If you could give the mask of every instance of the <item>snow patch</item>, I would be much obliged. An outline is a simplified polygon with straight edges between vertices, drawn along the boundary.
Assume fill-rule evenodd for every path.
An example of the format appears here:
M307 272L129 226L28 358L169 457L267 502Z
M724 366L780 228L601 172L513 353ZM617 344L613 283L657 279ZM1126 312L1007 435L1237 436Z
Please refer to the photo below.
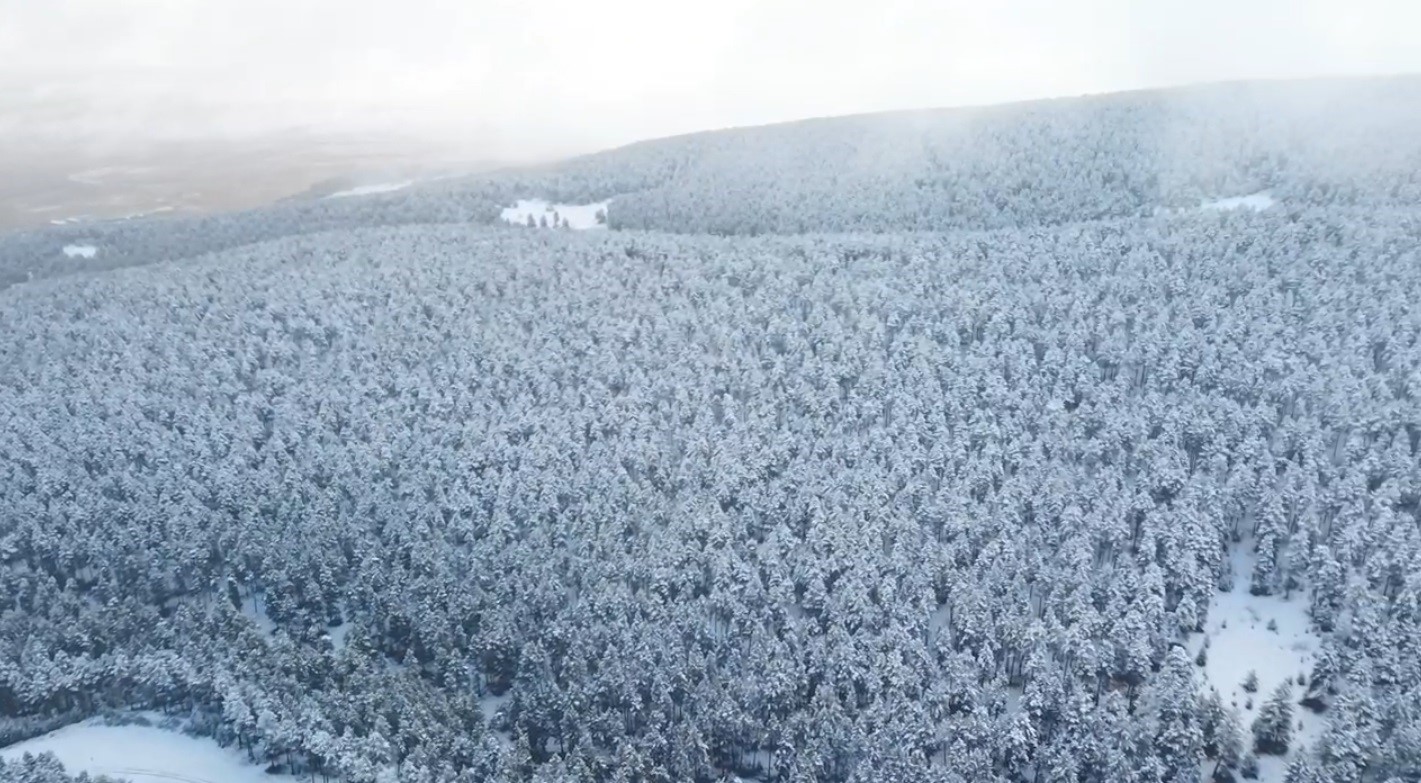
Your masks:
M42 736L0 749L0 757L13 761L27 754L53 753L71 774L82 772L141 783L281 783L298 780L293 776L268 774L261 768L247 762L240 752L222 748L214 740L189 736L175 731L148 726L107 726L90 721L66 727Z
M485 694L479 698L479 708L486 725L494 735L501 746L508 749L513 747L513 737L507 732L493 728L497 714L506 706L512 695L507 692L499 697L489 693Z
M333 651L338 654L346 649L348 645L348 639L352 624L349 620L348 620L337 626L328 626L326 637L328 638L332 645Z
M154 171L152 167L136 166L112 166L98 168L70 174L67 178L71 183L93 186L102 184L107 180L115 176L129 176L145 174Z
M274 633L278 626L267 613L263 593L259 591L244 597L242 603L242 614L252 620L263 634L270 635Z
M380 183L359 186L329 194L325 198L342 198L381 194L399 191L414 185L413 181L400 181L402 182Z
M609 203L605 201L582 205L554 204L542 199L524 199L502 210L501 219L511 224L525 226L530 217L540 225L545 219L549 227L553 226L556 216L558 223L565 223L567 227L576 230L593 230L606 229L605 219ZM598 221L599 211L603 215L604 221Z
M1298 705L1307 688L1296 681L1299 674L1310 675L1321 641L1308 618L1306 593L1295 589L1287 601L1281 595L1255 596L1248 591L1254 560L1249 542L1232 547L1229 566L1234 572L1234 589L1229 593L1215 592L1204 633L1191 635L1189 647L1191 655L1197 655L1207 636L1210 644L1203 669L1206 689L1217 690L1225 707L1236 707L1243 730L1246 749L1252 747L1251 724L1272 692L1286 680L1292 680L1294 729L1288 757L1259 756L1260 783L1283 783L1288 760L1302 748L1314 746L1324 727L1325 718ZM1258 676L1258 690L1251 695L1241 685L1251 670ZM1251 697L1252 709L1244 707ZM1297 721L1302 720L1303 729L1297 729ZM1271 621L1277 630L1268 628Z
M1255 211L1262 211L1274 206L1277 202L1270 190L1264 190L1251 194L1201 202L1201 209L1220 211L1232 211L1240 209L1249 209Z
M92 245L83 245L71 244L63 247L63 252L66 257L71 258L77 258L81 257L87 259L95 258L98 252L98 248Z

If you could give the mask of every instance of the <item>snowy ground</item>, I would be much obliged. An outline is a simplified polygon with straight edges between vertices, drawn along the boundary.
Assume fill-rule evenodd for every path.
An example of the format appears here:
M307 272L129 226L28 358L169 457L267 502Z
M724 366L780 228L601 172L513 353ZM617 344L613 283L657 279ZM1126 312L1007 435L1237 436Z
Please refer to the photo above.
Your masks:
M264 634L269 635L276 631L277 625L269 616L266 611L266 604L262 593L250 594L243 598L242 614L252 620Z
M351 622L348 620L337 626L329 626L327 635L332 645L333 650L337 654L345 650L348 644L348 637L352 626Z
M414 183L410 181L402 181L400 182L380 183L364 185L331 193L325 198L339 198L381 194L398 191L409 187Z
M1240 196L1224 198L1211 201L1206 201L1201 204L1201 209L1224 211L1229 211L1241 209L1250 209L1254 211L1262 211L1274 206L1277 202L1269 190L1264 190L1256 193Z
M492 694L486 694L479 698L479 707L486 725L492 729L497 713L506 705L510 698L510 694L506 693L501 696L496 696ZM505 748L511 748L514 744L509 732L494 730L495 735L501 745Z
M513 206L504 209L500 215L503 221L516 225L526 225L529 217L539 222L545 218L550 227L553 223L555 214L570 228L576 230L593 230L606 228L605 223L600 223L597 218L599 211L605 216L609 202L605 201L583 205L554 204L542 199L525 199L519 201Z
M1204 633L1191 635L1189 650L1196 655L1207 637L1210 644L1203 673L1205 688L1213 688L1220 693L1225 707L1236 706L1247 744L1251 749L1252 738L1250 727L1264 701L1284 680L1293 679L1294 729L1292 752L1314 744L1324 725L1324 718L1298 705L1307 687L1296 682L1298 674L1310 674L1320 641L1307 616L1306 595L1296 590L1289 601L1280 596L1253 596L1249 591L1252 564L1251 541L1234 547L1230 558L1234 573L1234 591L1215 594ZM1260 783L1282 783L1287 758L1260 755ZM1258 675L1258 692L1250 695L1243 690L1242 682L1251 670ZM1251 710L1245 706L1251 695L1253 703ZM1276 630L1269 630L1269 621L1276 622Z
M214 740L189 736L177 731L147 726L109 726L85 721L0 750L0 755L8 760L30 753L52 752L70 773L86 772L92 775L102 774L136 783L284 783L297 780L292 776L267 774L261 767L250 764L239 751L221 748Z
M81 257L87 259L91 259L97 256L98 250L95 246L86 244L82 245L74 244L64 246L62 250L65 256L69 258L76 258Z

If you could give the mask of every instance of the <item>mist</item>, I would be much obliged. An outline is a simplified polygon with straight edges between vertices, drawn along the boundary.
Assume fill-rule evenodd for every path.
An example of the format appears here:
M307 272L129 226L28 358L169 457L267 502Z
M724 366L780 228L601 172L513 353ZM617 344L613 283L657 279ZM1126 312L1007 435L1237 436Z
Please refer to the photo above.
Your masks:
M1410 0L1208 0L1156 2L1012 0L1008 2L832 2L729 0L678 4L641 0L446 3L309 0L294 3L275 0L0 0L0 136L81 139L91 143L243 137L286 131L381 134L453 145L482 158L512 161L553 157L677 133L798 118L901 108L976 104L1222 80L1421 71L1421 48L1413 43L1421 12Z

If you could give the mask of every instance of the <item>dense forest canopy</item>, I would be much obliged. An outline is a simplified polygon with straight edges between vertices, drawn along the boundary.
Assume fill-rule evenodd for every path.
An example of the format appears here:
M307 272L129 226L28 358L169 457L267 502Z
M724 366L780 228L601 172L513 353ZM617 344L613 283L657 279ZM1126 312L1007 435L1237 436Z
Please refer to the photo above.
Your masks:
M666 140L539 170L348 204L291 205L241 216L97 226L95 268L42 266L33 248L76 240L73 228L0 239L13 283L0 300L0 745L109 710L158 709L282 772L339 781L965 781L1111 783L1222 780L1277 761L1290 783L1421 780L1421 391L1421 202L1414 80L1380 80L1329 93L1375 113L1341 117L1295 95L1307 85L1149 93L990 110L834 120ZM1201 676L1210 606L1233 589L1296 604L1320 642L1314 666L1248 705L1230 703ZM612 225L659 230L580 233L482 226L516 195L588 200L613 195ZM1264 211L1199 211L1199 201L1268 189L1279 203ZM65 778L49 759L0 768L35 783ZM1311 148L1294 120L1337 121ZM1320 723L1305 746L1293 741L1299 721ZM1181 130L1159 138L1165 115Z

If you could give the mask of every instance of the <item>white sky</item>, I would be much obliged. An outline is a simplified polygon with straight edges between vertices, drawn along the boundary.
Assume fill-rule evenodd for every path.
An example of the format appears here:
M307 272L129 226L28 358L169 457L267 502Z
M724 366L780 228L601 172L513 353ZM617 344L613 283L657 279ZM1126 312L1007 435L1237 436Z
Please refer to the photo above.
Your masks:
M0 132L79 127L94 134L246 132L296 124L326 129L389 129L459 136L500 155L538 155L596 148L672 133L830 114L989 102L1227 79L1421 71L1421 0L667 0L0 0Z

